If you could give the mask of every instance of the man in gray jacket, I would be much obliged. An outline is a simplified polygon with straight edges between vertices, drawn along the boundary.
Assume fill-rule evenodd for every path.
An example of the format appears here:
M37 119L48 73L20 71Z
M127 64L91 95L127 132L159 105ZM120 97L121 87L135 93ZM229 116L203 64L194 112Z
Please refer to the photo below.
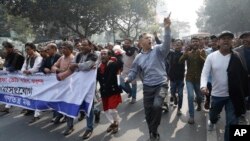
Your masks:
M141 53L137 55L132 65L132 67L128 75L129 76L125 78L125 82L130 82L135 79L138 72L143 82L143 100L146 118L146 121L148 125L150 137L150 141L156 141L160 139L160 136L157 129L160 124L162 112L162 106L164 98L167 93L168 86L167 83L167 77L165 65L165 59L169 53L170 47L170 27L171 23L170 19L170 15L164 19L165 35L163 44L152 47L153 42L152 40L152 36L147 33L143 33L139 38L139 42L142 44L142 49Z

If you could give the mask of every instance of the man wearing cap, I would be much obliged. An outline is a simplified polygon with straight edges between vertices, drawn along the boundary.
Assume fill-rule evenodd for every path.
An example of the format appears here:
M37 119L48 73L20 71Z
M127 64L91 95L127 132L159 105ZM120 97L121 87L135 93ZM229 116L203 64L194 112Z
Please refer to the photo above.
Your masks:
M199 49L200 45L200 40L197 36L193 36L191 40L191 48L188 50L187 48L184 53L181 57L180 56L179 63L183 63L186 61L187 61L187 65L186 84L188 96L188 100L189 116L188 123L190 124L194 124L194 102L193 104L194 98L194 91L196 95L197 108L196 111L201 111L202 95L200 89L200 77L203 65L205 61L206 55L204 50L203 49Z
M219 115L225 105L226 118L226 122L224 138L225 141L229 141L229 126L231 125L238 124L238 117L245 113L244 96L248 91L247 73L243 67L242 63L237 53L232 51L232 40L235 36L229 31L224 31L218 36L219 40L219 46L220 46L219 50L214 52L209 55L206 60L202 71L201 78L201 90L203 94L207 95L209 91L207 87L208 78L211 73L212 79L211 106L209 113L209 119L208 129L209 131L213 130L214 124L219 120Z
M249 88L250 86L250 31L247 31L242 34L241 34L239 38L242 40L243 45L235 49L235 51L239 53L240 56L245 70L247 70L248 74L248 78ZM248 99L246 105L247 110L250 110L250 95L248 92Z
M8 72L13 72L21 69L22 67L23 62L24 64L24 58L21 54L17 53L14 49L14 47L11 43L7 42L3 42L2 45L4 47L4 51L6 54L5 61L3 65L3 70L10 71ZM11 106L7 104L6 103L4 110L3 108L0 112L10 113L9 112L9 110Z

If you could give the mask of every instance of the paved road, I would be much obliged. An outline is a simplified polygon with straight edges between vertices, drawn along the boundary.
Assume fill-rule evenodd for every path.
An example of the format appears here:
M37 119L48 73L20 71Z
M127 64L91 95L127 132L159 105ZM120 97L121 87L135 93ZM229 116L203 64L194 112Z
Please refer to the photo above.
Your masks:
M50 122L52 116L52 112L43 112L41 120L33 124L29 125L28 122L31 120L32 116L27 117L19 114L21 110L20 108L12 108L11 113L7 114L0 113L0 141L82 141L81 136L83 135L86 125L86 120L79 122L75 119L75 130L70 136L64 137L62 133L66 126L66 124L54 125ZM138 87L138 101L134 104L130 104L127 99L125 94L123 94L123 103L120 105L118 110L120 115L120 128L117 134L113 135L106 133L106 129L109 125L109 124L104 114L101 114L101 119L99 124L95 125L94 133L93 134L89 141L146 141L149 137L146 123L144 117L144 113L142 101L142 95L141 84ZM161 137L161 141L207 141L206 118L206 113L202 111L195 113L195 124L191 125L187 124L188 117L187 110L187 96L184 91L184 103L182 111L184 115L178 116L176 114L177 108L170 107L170 111L162 116L161 126L160 124L159 130Z

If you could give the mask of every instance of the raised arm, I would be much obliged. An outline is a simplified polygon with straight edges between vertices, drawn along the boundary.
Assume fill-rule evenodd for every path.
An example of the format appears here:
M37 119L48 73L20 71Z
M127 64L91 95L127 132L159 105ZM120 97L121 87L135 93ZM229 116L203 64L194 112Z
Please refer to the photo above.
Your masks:
M161 54L165 57L166 57L170 50L171 36L170 24L171 26L170 14L168 17L164 19L164 27L165 33L163 43L159 48Z

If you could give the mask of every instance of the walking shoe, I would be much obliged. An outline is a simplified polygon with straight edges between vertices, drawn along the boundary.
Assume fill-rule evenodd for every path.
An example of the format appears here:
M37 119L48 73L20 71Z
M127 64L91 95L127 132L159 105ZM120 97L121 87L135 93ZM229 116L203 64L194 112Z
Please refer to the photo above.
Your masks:
M162 108L163 112L167 113L169 110L168 104L164 102Z
M35 122L39 120L41 118L39 117L33 117L31 121L29 122L30 124Z
M201 111L201 104L198 104L196 111Z
M62 117L58 116L57 116L54 121L54 124L59 124Z
M177 114L178 116L182 115L182 113L180 109L177 110Z
M61 123L65 123L67 121L67 117L65 116L64 115L62 120Z
M86 130L82 137L83 140L90 138L93 132L93 130Z
M95 113L95 123L99 123L100 121L100 117L101 111L99 111Z
M172 106L174 101L172 95L170 98L170 106Z
M128 98L131 98L132 96L132 95L128 93Z
M114 124L111 134L113 134L117 133L119 128L118 129L118 124Z
M79 116L78 121L82 121L85 117L85 112L82 112L81 110L80 114L80 118Z
M188 124L194 124L194 118L192 117L190 117L188 121Z
M5 108L0 111L0 112L9 113L9 108Z
M70 134L74 131L74 128L72 127L68 128L64 131L63 135L64 133L64 136L66 136Z
M208 128L207 126L208 130L207 128L208 131L213 131L214 127L215 124L211 123L210 119L209 121L208 119Z
M35 114L34 113L34 111L30 110L26 110L26 113L25 111L24 116L27 116Z
M247 125L247 120L245 116L246 115L241 115L238 120L238 124L241 125Z
M114 128L118 127L118 124L112 123L112 125L111 123L107 129L107 133L111 132L111 130L112 132Z
M160 140L160 136L159 133L150 133L150 137L149 141L159 141Z
M52 118L50 122L53 123L54 123L56 118Z
M177 106L177 97L175 96L173 97L174 105L175 106Z
M204 108L205 110L209 110L210 109L209 102L207 101L205 101Z
M113 122L107 129L106 132L108 133L112 131L115 125Z
M28 111L25 109L21 109L23 110L20 112L20 114L24 114Z
M136 103L136 99L134 98L132 98L130 103L132 104Z

